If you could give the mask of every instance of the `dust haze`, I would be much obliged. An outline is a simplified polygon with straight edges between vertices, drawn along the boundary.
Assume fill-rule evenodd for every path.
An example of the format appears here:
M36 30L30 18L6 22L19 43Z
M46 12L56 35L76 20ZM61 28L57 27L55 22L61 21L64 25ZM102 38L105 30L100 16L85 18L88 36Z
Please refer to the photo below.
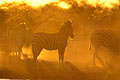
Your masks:
M14 3L3 5L0 6L0 78L13 79L39 79L44 80L44 79L48 80L52 79L55 80L59 80L63 79L64 80L68 79L73 80L73 79L78 80L119 80L120 78L119 73L120 75L120 56L116 55L116 53L112 52L108 49L104 47L100 48L98 52L98 54L104 62L107 65L103 66L102 66L99 61L99 60L96 61L97 67L93 67L93 55L94 49L93 45L90 52L89 49L90 36L93 31L101 29L110 30L114 32L118 35L119 38L120 34L119 35L120 28L120 12L119 5L116 5L112 8L107 7L107 8L99 6L100 5L93 6L88 4L84 2L82 2L82 7L73 0L67 1L69 0L61 0L72 6L70 7L65 7L61 8L60 6L56 6L53 4L48 4L43 6L45 7L33 8L32 6L25 4L18 5ZM27 36L27 38L32 37L30 36L34 34L40 32L50 33L54 33L58 32L61 27L64 23L64 22L69 19L73 21L73 30L74 36L75 36L73 40L69 39L68 40L68 44L65 51L64 58L64 67L63 69L59 69L59 58L58 51L56 50L51 51L43 49L37 59L38 63L34 62L33 58L32 49L31 45L27 46L26 45L22 47L23 54L26 56L25 58L22 54L19 60L14 51L14 47L12 45L14 44L15 40L18 40L22 37L14 37L11 42L5 37L9 35L10 34L9 29L12 30L12 28L16 28L21 23L25 23L25 26L28 31ZM118 45L120 45L119 42Z

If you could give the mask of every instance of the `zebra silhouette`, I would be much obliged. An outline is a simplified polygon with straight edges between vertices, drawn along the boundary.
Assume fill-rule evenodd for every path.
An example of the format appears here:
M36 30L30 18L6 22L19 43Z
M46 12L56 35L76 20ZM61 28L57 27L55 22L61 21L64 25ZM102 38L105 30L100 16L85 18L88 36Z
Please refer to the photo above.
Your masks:
M35 62L36 60L37 62L37 57L38 57L43 48L47 50L58 50L59 56L59 64L63 65L64 55L65 49L67 45L67 41L69 36L72 38L74 37L73 33L72 22L71 20L66 20L68 21L65 21L60 30L56 33L51 34L49 33L42 33L42 32L34 34L31 39L30 42L32 45L32 50Z
M26 38L27 29L26 28L26 24L23 22L18 24L8 28L8 35L7 36L10 48L11 48L11 51L16 53L16 57L17 55L19 59L22 53L23 56L22 48L25 42Z
M96 30L92 32L90 36L90 45L89 50L91 50L91 46L92 44L94 48L93 59L93 65L96 66L96 63L95 58L96 58L100 61L103 66L104 66L104 64L103 60L99 57L97 53L100 48L103 47L104 47L110 50L110 51L115 53L115 55L120 55L120 46L119 45L120 41L118 40L120 40L118 35L112 31L108 30Z

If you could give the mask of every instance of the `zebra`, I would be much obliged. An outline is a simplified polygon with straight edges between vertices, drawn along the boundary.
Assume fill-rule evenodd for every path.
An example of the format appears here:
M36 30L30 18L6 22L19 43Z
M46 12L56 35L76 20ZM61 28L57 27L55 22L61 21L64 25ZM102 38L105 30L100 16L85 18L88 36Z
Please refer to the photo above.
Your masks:
M64 23L58 32L54 33L44 33L42 32L36 33L31 37L30 42L32 46L32 50L33 56L35 61L37 61L37 57L38 57L43 48L47 50L58 50L59 58L59 65L63 65L64 55L65 49L67 45L67 41L70 35L71 38L74 38L73 30L72 26L73 22L70 20L68 20L64 22Z
M26 34L27 30L26 23L24 22L20 23L18 25L14 25L14 26L8 28L8 33L7 37L9 42L10 47L11 45L11 50L16 53L16 57L17 55L19 59L21 57L21 53L25 58L25 54L24 56L23 53L22 48L25 42L26 38Z
M11 51L9 44L9 42L7 36L4 34L0 34L0 50L6 53L10 53Z
M104 47L108 49L112 52L113 52L118 55L120 55L120 46L119 45L120 41L118 40L120 40L118 35L114 32L110 30L96 30L92 32L90 36L90 41L89 52L91 49L91 44L94 48L93 59L93 65L96 66L95 58L96 58L100 61L103 66L104 66L104 62L103 61L97 54L98 50L102 47Z

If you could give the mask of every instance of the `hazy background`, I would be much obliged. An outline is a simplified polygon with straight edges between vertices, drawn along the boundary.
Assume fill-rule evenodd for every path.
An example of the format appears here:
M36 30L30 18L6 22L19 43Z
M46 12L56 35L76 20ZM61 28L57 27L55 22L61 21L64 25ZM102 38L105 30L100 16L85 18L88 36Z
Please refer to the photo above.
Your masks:
M108 29L118 33L119 36L120 24L120 14L119 5L115 3L113 8L108 7L104 7L100 5L93 6L92 4L90 5L89 3L89 5L85 2L84 1L79 4L76 1L72 0L69 1L65 0L61 0L71 5L71 7L66 8L62 8L59 6L54 6L54 3L50 4L47 4L42 7L39 7L35 8L26 4L15 5L15 3L4 4L0 6L0 36L8 34L7 33L7 29L12 26L17 25L22 22L25 22L27 27L29 27L30 31L30 34L35 34L33 33L39 32L54 33L58 32L61 27L61 26L67 19L71 19L73 22L73 28L75 36L73 40L68 40L68 46L66 47L65 56L65 62L68 61L75 65L75 66L81 70L86 71L91 64L92 66L92 53L94 49L92 46L92 50L90 52L88 51L89 45L89 37L92 31L96 30L97 29ZM112 69L113 73L118 74L119 74L120 66L120 62L119 64L120 58L119 56L114 56L115 53L110 52L110 51L105 48L101 48L99 51L99 56L105 61L111 65L112 65ZM8 44L6 44L5 49L1 48L0 61L1 62L0 64L3 70L3 67L8 69L14 71L12 64L17 64L13 61L16 61L12 58L11 60L11 55L9 52L5 52L8 46ZM42 60L54 62L58 63L58 55L57 51L51 51L43 50L41 53L41 54L38 59L38 60ZM31 59L32 55L30 47L29 49L28 49L23 48L24 52L24 54L27 54ZM19 68L27 72L27 71L24 66L26 65L20 61L19 64L21 63L18 68ZM102 67L99 63L98 61L97 64L100 67ZM80 5L81 3L81 7Z

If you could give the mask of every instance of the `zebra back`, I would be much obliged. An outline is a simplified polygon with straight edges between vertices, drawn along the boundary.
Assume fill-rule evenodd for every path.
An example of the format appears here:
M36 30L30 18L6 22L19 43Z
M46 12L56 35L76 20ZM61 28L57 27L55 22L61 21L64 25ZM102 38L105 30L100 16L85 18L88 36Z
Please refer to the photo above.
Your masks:
M44 48L50 50L54 50L59 48L60 47L64 47L62 48L66 47L67 43L67 40L69 36L72 38L73 38L73 35L72 22L70 22L69 20L65 22L62 26L60 30L56 33L51 33L53 34L49 33L42 33L44 32L35 33L30 39L30 43L36 47L36 46L39 47Z
M119 35L114 32L110 30L97 30L93 32L92 33L90 37L90 41L92 45L96 48L101 46L105 47L114 52L119 54L120 52L120 44L119 46L120 42L120 38Z

